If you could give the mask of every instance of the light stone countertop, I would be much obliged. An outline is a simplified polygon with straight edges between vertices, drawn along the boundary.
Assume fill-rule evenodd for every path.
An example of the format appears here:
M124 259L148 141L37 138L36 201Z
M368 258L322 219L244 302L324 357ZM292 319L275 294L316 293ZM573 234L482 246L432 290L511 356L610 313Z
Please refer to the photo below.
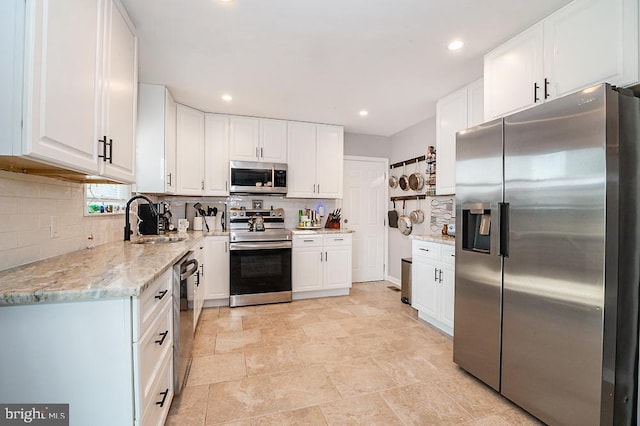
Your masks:
M427 241L450 245L455 245L455 237L434 234L414 235L412 234L408 237L415 240Z
M353 233L356 231L347 228L335 229L325 228L313 229L309 229L289 228L293 235L297 235L320 234L336 234Z
M6 270L0 272L0 305L12 305L101 299L138 296L158 277L198 243L206 235L201 232L189 232L186 240L177 242L152 244L137 244L121 241L99 245L94 248L77 251Z

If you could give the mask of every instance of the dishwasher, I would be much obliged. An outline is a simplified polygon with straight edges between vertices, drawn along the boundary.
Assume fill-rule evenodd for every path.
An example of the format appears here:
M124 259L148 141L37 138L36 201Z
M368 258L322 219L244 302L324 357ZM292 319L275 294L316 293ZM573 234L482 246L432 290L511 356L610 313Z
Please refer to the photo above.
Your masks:
M189 251L173 266L173 320L174 340L173 344L174 382L174 394L180 394L183 387L186 382L191 364L194 335L194 315L193 306L190 307L187 299L188 289L193 287L199 267L198 262L194 257L193 251Z

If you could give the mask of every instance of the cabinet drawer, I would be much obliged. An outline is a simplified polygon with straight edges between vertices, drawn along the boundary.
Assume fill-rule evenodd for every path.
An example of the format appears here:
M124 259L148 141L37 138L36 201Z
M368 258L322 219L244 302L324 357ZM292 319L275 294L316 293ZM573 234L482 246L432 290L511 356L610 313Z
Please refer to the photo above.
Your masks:
M312 234L310 235L294 235L293 238L293 244L292 244L294 248L309 247L323 247L323 236L320 234Z
M412 249L412 256L414 260L424 259L441 260L441 244L431 242L415 240L414 239Z
M139 341L134 344L134 370L137 374L136 387L140 401L146 401L152 391L156 377L159 373L164 357L173 353L172 349L173 343L173 317L171 308L172 304L166 301L162 310Z
M165 301L172 299L172 282L173 268L170 267L157 279L138 297L134 299L133 308L133 342L137 341L145 332L158 313L162 308Z
M328 234L324 235L324 246L333 246L348 245L352 244L352 234L348 233L343 233L339 234Z
M162 360L160 369L155 379L148 399L142 403L143 411L142 417L138 417L137 425L141 426L154 425L161 425L165 422L173 397L173 378L172 357L169 352Z
M454 265L455 263L455 246L451 245L444 245L443 243L441 252L442 258L442 262L446 264L449 264Z

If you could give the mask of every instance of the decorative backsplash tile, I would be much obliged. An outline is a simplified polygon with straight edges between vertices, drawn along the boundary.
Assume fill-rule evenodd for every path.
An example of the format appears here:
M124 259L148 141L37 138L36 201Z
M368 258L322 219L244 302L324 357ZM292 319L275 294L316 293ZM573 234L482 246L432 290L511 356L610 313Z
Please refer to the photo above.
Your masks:
M432 232L439 232L445 224L453 223L452 222L454 215L454 198L431 198L431 213L430 228Z
M4 171L0 171L0 270L83 249L90 245L97 245L122 239L124 222L124 216L90 217L83 216L84 195L82 184L62 181L49 178ZM53 216L57 231L56 237L52 237L51 224ZM92 234L93 240L87 239Z

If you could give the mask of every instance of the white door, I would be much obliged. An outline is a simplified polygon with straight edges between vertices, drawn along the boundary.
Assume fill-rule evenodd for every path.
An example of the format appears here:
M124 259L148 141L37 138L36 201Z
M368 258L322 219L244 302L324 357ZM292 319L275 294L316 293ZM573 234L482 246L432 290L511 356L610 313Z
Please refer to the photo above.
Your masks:
M260 142L260 161L279 163L286 163L287 135L287 122L283 120L264 119L260 119L260 134L259 138Z
M387 182L385 176L388 166L388 159L360 157L346 157L344 161L344 172L343 209L342 216L344 220L344 226L355 231L352 235L352 276L353 282L375 281L384 279L385 257L385 230Z
M311 123L293 122L288 122L288 129L287 147L288 169L287 183L288 187L288 197L293 197L316 198L316 125Z
M251 117L230 116L230 150L229 159L239 161L259 161L259 149L258 145L259 137L259 119Z
M205 264L205 275L204 282L205 294L204 298L208 300L215 299L224 299L229 297L229 262L228 237L206 237L205 240L206 251L204 260Z
M229 117L225 115L211 114L205 114L205 195L218 196L225 196L229 195L228 181L229 179Z
M455 194L456 141L456 132L467 128L467 90L465 88L439 100L436 106L436 140L437 160L436 183L436 194L441 195Z
M637 0L585 0L572 3L549 17L544 22L545 57L544 61L545 75L549 81L551 96L561 96L604 81L619 86L624 86L638 81L638 65Z
M105 56L106 68L105 76L103 80L103 111L104 115L103 128L103 135L107 135L111 145L109 149L110 160L102 163L104 167L103 175L126 182L135 182L134 166L135 162L135 117L137 113L136 103L137 85L137 39L125 16L125 12L120 9L117 2L111 0L108 4L106 22L108 27L107 52Z
M344 149L343 136L344 132L342 126L317 125L316 132L316 154L317 158L316 165L316 189L317 197L324 198L343 198L343 153Z
M292 292L304 291L321 290L323 286L323 280L324 252L322 246L318 247L300 248L293 248L292 253Z
M170 92L165 87L165 165L166 169L165 184L165 192L173 195L176 191L176 104Z
M177 151L177 193L180 195L202 195L204 188L204 139L205 135L204 116L204 112L179 104L177 106L177 131L176 135Z
M335 246L325 247L324 256L325 254L324 273L324 286L326 289L347 288L351 287L352 269L351 261L352 253L352 248L350 244L345 246Z
M515 37L486 55L484 62L484 116L487 121L544 101L543 87L539 87L543 82L543 24L539 23ZM539 85L534 99L534 83Z
M99 94L102 51L97 49L101 40L100 27L97 23L102 19L103 2L98 0L67 0L53 2L35 1L33 6L36 24L33 28L33 46L27 46L25 72L31 74L27 81L26 95L31 97L32 118L25 153L74 169L98 174L98 144L102 153L103 146L96 141L104 135L99 135L100 129L96 124L100 116ZM32 58L28 52L31 47L34 51Z

